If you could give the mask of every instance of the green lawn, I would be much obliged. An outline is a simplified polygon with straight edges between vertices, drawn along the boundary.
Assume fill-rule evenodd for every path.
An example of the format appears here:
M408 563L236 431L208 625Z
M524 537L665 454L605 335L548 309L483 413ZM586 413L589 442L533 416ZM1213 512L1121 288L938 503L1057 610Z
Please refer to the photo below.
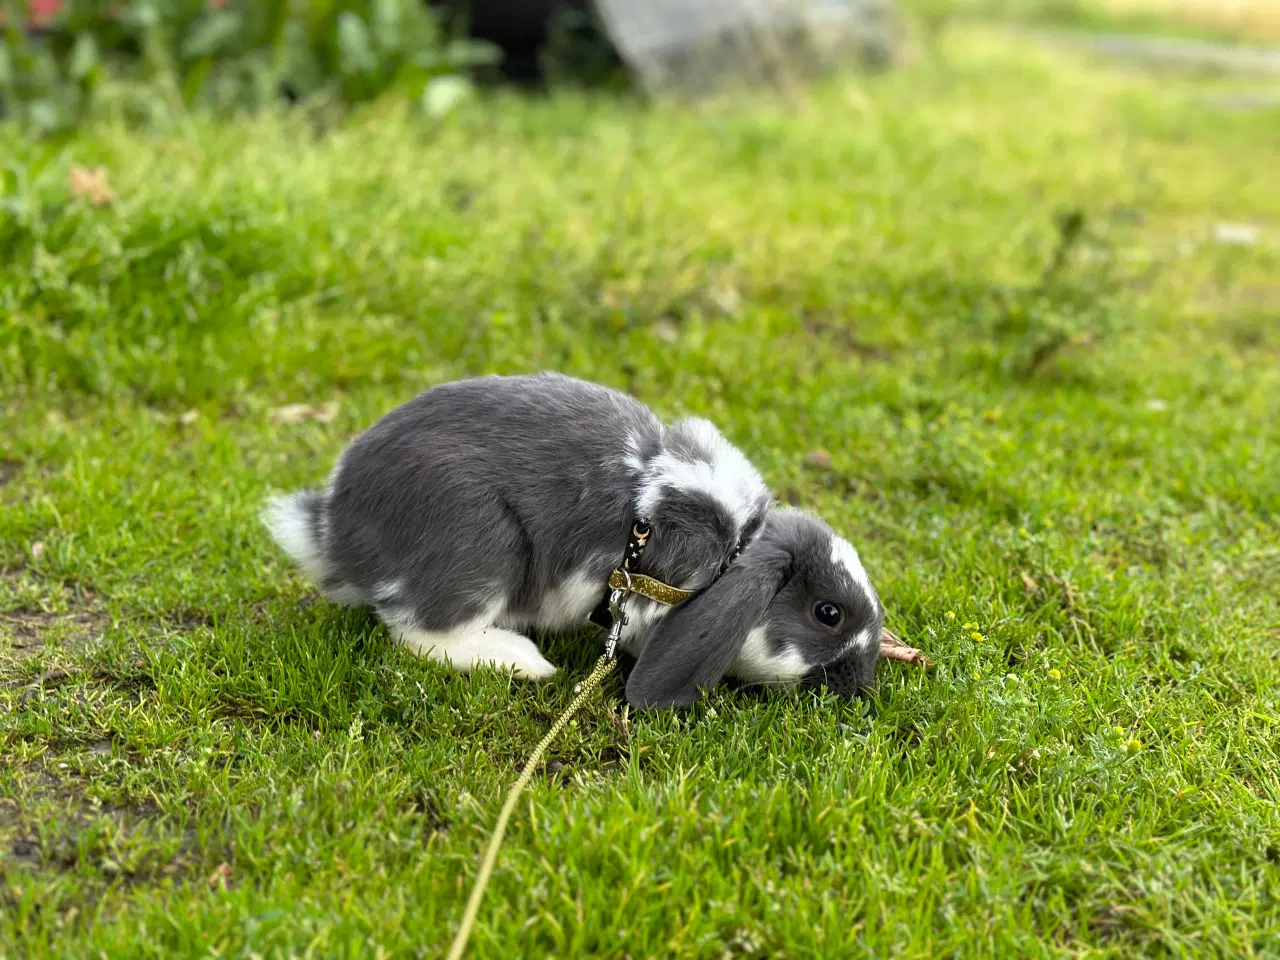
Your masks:
M1274 174L1278 112L1220 112L1202 101L1227 82L1099 71L982 30L955 30L941 51L887 77L825 88L804 106L763 103L690 112L563 95L548 103L484 100L437 126L392 103L321 134L306 117L186 126L146 138L105 126L55 148L0 129L0 956L439 956L450 939L506 786L595 659L593 635L547 641L563 674L539 688L493 673L456 677L395 647L373 618L323 603L271 544L256 515L268 493L322 481L350 436L427 385L462 375L556 369L626 388L664 414L709 415L756 461L779 496L819 510L860 548L896 631L937 661L929 672L885 662L874 702L722 690L688 714L625 715L616 676L570 728L517 810L471 947L471 957L1278 955L1280 947L1280 201ZM67 189L69 165L105 166L118 201L96 209ZM280 405L333 403L333 421L277 422Z
M1114 34L1143 34L1231 44L1274 46L1280 39L1280 5L1274 0L895 0L901 8L924 24L940 27L948 21L972 21L1009 22L1047 30L1078 30Z

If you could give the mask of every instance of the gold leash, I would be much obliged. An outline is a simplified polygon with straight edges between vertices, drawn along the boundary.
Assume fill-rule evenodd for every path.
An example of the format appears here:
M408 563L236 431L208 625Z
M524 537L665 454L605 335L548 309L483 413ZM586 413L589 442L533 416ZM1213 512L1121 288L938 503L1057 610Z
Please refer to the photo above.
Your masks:
M496 861L498 851L517 800L530 781L546 750L616 664L615 652L628 618L624 611L630 593L641 593L659 602L675 605L688 594L658 581L629 573L631 562L638 559L644 550L652 529L646 520L638 519L632 527L624 560L611 577L607 595L590 619L607 628L604 652L568 706L536 747L510 790L498 816L459 927L446 960L460 960L477 918L478 910ZM650 594L638 588L637 579L655 588Z
M495 864L498 852L505 830L518 798L530 781L547 748L617 663L613 653L613 644L610 644L580 688L577 694L534 750L511 789L496 821L493 832L483 858L459 928L446 959L459 960L462 956L477 916L479 907Z

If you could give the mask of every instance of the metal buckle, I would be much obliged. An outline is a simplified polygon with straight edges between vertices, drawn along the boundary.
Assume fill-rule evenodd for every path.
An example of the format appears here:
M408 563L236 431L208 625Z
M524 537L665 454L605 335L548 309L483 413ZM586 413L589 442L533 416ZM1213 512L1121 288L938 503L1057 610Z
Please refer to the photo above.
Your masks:
M629 595L628 591L631 584L631 578L627 570L621 569L626 582L626 588L614 589L609 595L609 605L612 622L606 636L605 649L605 656L609 658L613 657L624 626L627 622L624 607Z

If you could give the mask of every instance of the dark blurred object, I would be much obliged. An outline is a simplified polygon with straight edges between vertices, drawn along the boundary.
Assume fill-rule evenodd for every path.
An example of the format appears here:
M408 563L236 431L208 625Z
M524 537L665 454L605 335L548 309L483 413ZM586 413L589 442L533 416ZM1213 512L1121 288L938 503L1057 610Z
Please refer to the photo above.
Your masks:
M543 86L550 73L588 83L600 83L625 68L612 42L601 27L589 0L426 0L439 15L446 29L497 46L504 54L496 74L503 80L527 86Z

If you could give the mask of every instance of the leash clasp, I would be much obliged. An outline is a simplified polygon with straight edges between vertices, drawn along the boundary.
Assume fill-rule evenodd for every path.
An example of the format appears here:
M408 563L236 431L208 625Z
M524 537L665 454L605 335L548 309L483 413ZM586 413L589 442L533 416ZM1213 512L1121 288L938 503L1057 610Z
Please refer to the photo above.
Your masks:
M622 631L627 622L627 618L624 609L628 594L626 589L615 589L610 592L608 600L610 615L612 621L605 639L605 657L610 659L614 657L617 644L621 636ZM626 578L627 586L630 587L630 576L624 569L623 573Z

